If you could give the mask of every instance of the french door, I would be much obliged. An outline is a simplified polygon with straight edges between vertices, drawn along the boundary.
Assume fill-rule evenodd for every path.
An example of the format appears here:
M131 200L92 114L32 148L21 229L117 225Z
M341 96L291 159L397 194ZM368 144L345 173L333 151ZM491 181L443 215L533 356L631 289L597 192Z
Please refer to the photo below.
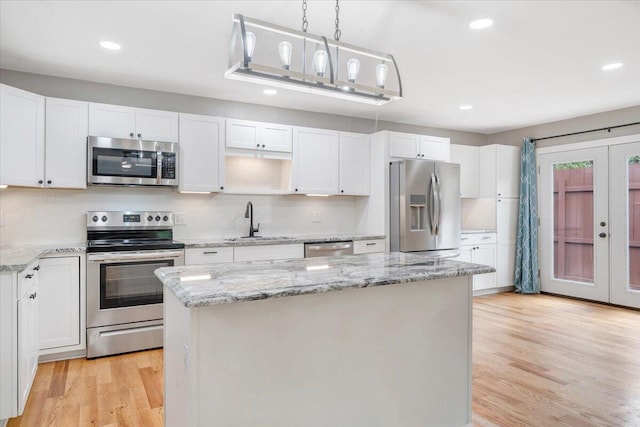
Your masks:
M548 292L635 307L640 307L640 142L544 154L539 155L540 175L540 246L541 290Z

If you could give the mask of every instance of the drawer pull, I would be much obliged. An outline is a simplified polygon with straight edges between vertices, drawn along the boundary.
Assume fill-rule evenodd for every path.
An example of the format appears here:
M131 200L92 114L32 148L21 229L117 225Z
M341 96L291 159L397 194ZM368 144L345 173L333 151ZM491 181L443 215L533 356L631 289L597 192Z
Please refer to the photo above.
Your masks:
M366 246L374 246L378 244L375 242L371 243L366 243Z
M482 239L489 239L492 237L490 236L486 236L482 237Z
M461 240L469 240L469 238L461 238Z
M203 255L215 254L218 254L218 252L216 251L205 251L204 250Z
M34 277L34 274L29 274L25 275L26 280L27 279L30 279Z

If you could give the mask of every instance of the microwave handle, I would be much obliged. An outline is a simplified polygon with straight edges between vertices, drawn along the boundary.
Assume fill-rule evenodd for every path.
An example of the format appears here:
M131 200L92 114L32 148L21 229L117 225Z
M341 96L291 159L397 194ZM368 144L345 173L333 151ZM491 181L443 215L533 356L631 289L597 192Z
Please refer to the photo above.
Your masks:
M163 152L161 151L157 151L157 167L156 169L157 173L156 180L157 184L161 184L162 180L162 176L163 158Z

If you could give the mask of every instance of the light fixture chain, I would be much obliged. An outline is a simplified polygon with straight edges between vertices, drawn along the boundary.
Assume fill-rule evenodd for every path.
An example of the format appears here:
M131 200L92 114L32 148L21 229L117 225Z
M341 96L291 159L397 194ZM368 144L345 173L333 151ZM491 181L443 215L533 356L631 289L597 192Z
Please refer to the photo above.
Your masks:
M307 32L308 25L308 21L306 15L307 6L307 2L308 1L304 0L302 2L302 9L303 13L302 20L302 30L303 32Z
M335 26L335 30L334 39L339 42L341 35L341 31L339 27L340 22L339 21L339 15L340 9L339 4L339 0L336 0L335 13L336 11Z

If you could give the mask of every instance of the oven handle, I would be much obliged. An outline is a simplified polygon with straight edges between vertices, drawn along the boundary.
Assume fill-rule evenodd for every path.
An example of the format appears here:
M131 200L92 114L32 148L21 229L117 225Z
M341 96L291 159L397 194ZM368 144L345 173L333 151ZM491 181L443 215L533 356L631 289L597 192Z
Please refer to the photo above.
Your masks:
M180 258L184 256L183 251L169 251L165 252L159 252L143 254L137 253L125 254L121 253L113 254L88 255L88 261L93 262L102 262L107 261L111 262L126 261L149 260L158 260Z
M101 337L106 337L124 335L134 333L145 332L149 332L157 330L162 330L164 325L157 325L155 326L151 326L132 328L123 329L112 331L100 332L99 335Z

